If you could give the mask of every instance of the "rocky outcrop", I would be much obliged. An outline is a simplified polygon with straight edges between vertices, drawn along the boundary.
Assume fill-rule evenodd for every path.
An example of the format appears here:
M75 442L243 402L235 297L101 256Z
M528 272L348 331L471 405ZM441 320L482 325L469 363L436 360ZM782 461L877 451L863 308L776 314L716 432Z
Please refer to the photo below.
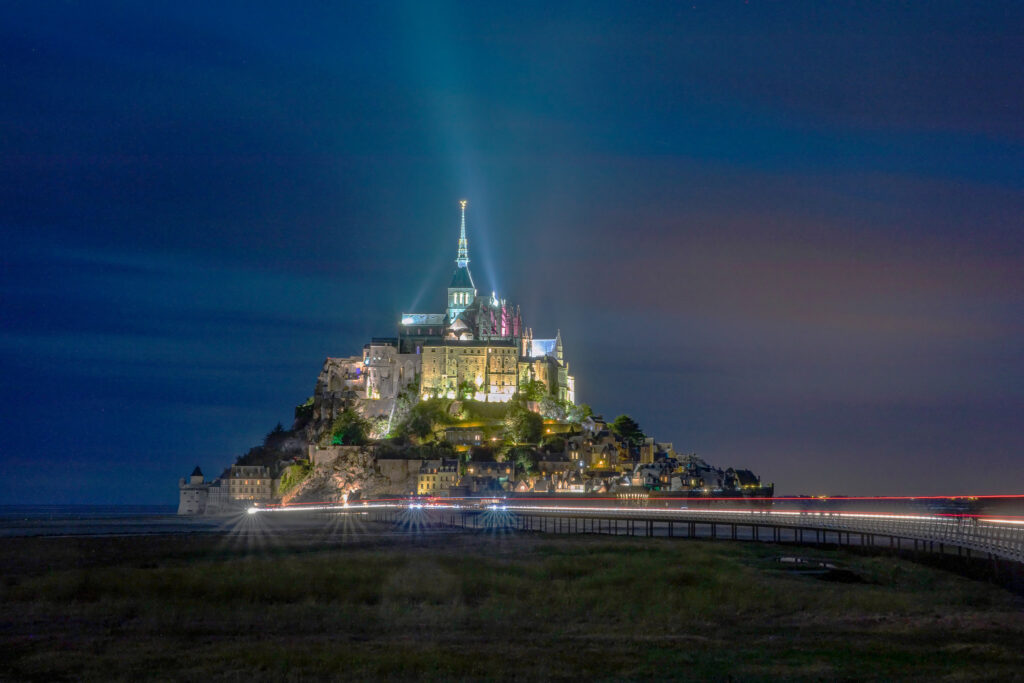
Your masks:
M287 494L281 501L285 504L322 502L342 502L356 494L363 498L387 495L391 490L391 480L379 472L376 459L369 448L348 448L339 452L338 457L326 463L317 465L306 479Z

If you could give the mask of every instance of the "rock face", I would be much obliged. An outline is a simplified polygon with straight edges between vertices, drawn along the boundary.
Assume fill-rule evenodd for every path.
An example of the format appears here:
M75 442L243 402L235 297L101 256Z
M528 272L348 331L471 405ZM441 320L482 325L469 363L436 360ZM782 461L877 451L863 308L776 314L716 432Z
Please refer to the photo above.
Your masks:
M397 389L389 391L388 395L382 397L379 391L371 391L372 399L367 392L369 377L376 368L366 366L362 355L342 358L326 358L315 387L311 405L303 406L304 416L301 428L307 443L324 445L328 442L333 421L345 409L352 408L368 419L391 416L395 406ZM415 377L418 370L410 365L407 377Z
M439 460L406 459L402 458L382 458L377 460L377 470L390 481L388 493L392 495L405 495L415 493L417 489L418 477L422 465L440 464Z
M379 472L377 462L369 448L351 448L339 449L338 457L316 465L310 475L283 498L283 504L322 502L341 502L357 493L362 497L382 496L391 492L391 480Z

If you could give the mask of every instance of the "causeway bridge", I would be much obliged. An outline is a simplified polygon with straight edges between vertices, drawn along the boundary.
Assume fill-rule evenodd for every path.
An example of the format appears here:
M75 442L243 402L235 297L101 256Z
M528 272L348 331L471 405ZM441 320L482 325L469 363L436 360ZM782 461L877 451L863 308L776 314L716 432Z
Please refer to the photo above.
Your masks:
M554 534L600 534L679 538L692 538L813 545L854 546L1007 561L1024 564L1024 517L1013 515L921 514L898 512L770 509L772 508L726 509L650 508L625 505L576 505L564 502L508 499L493 501L456 500L430 503L400 502L354 504L349 508L368 512L373 519L409 526L445 526L479 530L539 532Z

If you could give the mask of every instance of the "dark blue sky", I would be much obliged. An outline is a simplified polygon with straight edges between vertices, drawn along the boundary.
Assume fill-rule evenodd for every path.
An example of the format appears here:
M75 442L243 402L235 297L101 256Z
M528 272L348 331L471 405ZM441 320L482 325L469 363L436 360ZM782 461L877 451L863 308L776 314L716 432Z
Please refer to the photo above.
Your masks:
M310 395L324 356L356 354L369 336L391 334L401 310L440 310L457 239L457 198L468 197L471 259L478 285L519 302L539 337L561 328L581 398L608 416L629 411L649 433L718 464L751 467L785 492L911 494L1024 493L1024 7L1019 3L425 3L32 2L0 7L0 416L1 502L175 502L177 480L198 463L211 475L230 463Z

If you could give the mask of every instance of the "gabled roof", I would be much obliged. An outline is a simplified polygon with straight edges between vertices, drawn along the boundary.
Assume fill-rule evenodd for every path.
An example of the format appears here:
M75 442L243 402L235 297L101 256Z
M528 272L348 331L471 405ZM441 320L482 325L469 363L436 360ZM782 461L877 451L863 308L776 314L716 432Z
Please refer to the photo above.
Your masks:
M470 272L468 266L464 267L457 267L453 273L451 281L449 285L449 289L457 288L464 289L476 289Z

